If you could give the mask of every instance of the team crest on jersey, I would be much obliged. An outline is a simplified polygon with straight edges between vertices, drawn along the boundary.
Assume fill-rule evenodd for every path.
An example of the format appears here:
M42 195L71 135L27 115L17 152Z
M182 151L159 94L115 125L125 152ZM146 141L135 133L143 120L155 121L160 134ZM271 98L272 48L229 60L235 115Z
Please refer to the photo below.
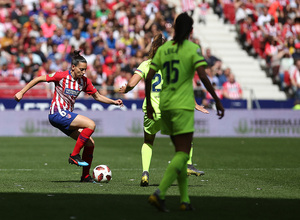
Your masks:
M54 73L49 74L49 77L53 77L55 75L55 71Z
M202 53L201 48L198 48L197 50L197 54L201 56L203 56Z

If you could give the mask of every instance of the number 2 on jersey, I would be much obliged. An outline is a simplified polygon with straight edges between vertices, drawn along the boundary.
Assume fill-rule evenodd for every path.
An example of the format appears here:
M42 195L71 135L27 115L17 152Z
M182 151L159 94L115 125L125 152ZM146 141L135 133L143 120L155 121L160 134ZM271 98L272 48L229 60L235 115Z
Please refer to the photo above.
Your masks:
M153 79L153 80L157 80L152 84L152 91L155 92L160 92L161 90L160 88L156 88L161 84L162 79L160 74L156 73Z
M176 64L179 64L179 60L171 60L173 61L168 61L163 64L163 68L165 69L166 67L166 78L167 82L166 83L168 84L172 83L176 83L178 81L179 71L177 67L176 68Z

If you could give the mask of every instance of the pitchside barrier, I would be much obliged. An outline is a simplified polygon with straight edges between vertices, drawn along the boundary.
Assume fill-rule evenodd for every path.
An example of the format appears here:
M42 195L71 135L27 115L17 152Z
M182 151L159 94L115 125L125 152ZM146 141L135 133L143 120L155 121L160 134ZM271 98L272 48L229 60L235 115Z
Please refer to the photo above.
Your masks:
M226 109L225 116L223 119L219 120L214 110L210 110L210 114L205 114L195 111L195 137L300 137L300 111L281 109L276 110L272 109L254 110ZM109 109L101 111L97 110L76 110L75 112L86 116L94 120L96 124L96 129L92 137L143 137L143 113L140 109L132 110L117 107L113 109ZM0 136L65 136L59 130L51 126L48 120L48 111L34 110L26 111L6 110L0 112ZM159 133L158 137L167 137Z

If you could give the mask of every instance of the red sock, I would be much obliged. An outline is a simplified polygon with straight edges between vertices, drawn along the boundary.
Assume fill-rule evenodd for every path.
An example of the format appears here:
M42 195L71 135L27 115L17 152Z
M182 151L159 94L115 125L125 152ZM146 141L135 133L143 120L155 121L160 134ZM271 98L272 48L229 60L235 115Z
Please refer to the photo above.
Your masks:
M82 158L85 161L90 165L83 167L82 176L82 177L86 178L90 175L89 173L91 165L93 158L93 156L94 146L85 146L83 151Z
M79 154L81 149L93 133L95 131L88 128L86 128L82 130L82 131L79 135L73 151L71 155L71 156L75 156L75 155Z

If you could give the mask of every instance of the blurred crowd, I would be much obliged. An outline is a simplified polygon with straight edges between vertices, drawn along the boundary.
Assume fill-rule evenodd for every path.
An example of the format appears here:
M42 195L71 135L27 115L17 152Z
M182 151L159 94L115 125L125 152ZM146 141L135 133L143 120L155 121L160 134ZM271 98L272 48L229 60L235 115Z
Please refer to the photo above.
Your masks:
M131 93L123 95L117 93L120 87L126 83L140 63L146 59L151 45L152 39L157 33L162 32L167 40L172 39L173 33L172 25L176 14L176 6L166 0L29 0L1 0L0 5L0 83L11 82L23 84L27 83L35 77L46 74L69 69L71 60L70 54L75 50L80 49L88 64L86 75L100 91L104 95L113 98L137 99L144 98L144 85L142 81ZM235 82L234 77L229 68L222 69L222 61L212 55L210 49L206 48L203 53L209 65L207 73L221 98L238 99L243 97L239 84ZM210 99L199 79L195 75L194 84L196 97ZM192 38L194 42L200 44L200 39Z
M266 70L268 76L272 78L274 84L278 84L281 90L285 91L289 98L293 98L300 99L300 11L300 0L214 0L213 11L226 21L235 24L238 34L238 39L243 48L251 55L255 56L265 61L263 66Z
M63 0L16 0L14 1L0 1L0 12L0 76L2 81L10 77L14 77L23 83L27 83L35 77L40 75L47 74L61 70L66 70L70 68L71 54L74 50L81 50L88 63L88 68L86 75L97 86L101 89L102 95L115 96L115 88L119 88L132 74L137 66L145 59L150 48L152 37L159 32L163 32L165 38L170 39L172 35L172 26L175 15L175 7L166 0L153 1L149 0L140 1L136 0ZM133 99L143 94L131 93Z

